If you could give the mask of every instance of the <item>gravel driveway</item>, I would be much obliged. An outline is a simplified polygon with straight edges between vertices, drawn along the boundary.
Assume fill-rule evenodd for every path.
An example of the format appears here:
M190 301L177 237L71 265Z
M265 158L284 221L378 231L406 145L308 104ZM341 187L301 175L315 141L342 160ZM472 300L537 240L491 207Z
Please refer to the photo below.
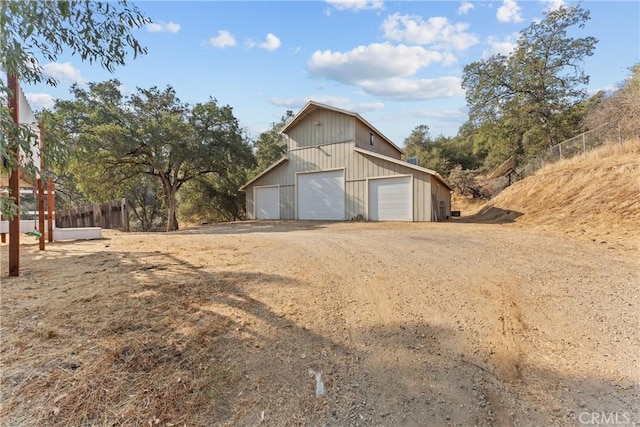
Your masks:
M250 222L196 228L168 234L107 233L109 240L66 245L57 256L54 244L49 256L57 259L57 268L36 263L37 247L25 249L25 264L32 276L17 280L10 289L3 288L3 329L9 349L19 314L33 307L21 297L27 287L38 288L37 274L46 275L49 290L74 282L73 255L126 253L130 259L153 260L152 267L126 272L137 292L162 292L163 287L178 283L195 293L202 282L219 284L218 291L197 302L200 311L214 313L228 323L212 357L220 364L234 365L226 393L210 412L210 423L222 425L422 425L525 425L593 425L614 420L640 423L638 388L640 344L639 319L640 296L637 254L604 244L549 235L508 225L387 223ZM110 277L117 277L123 262L108 266ZM52 316L66 304L61 300L59 309L52 301L46 311ZM3 357L6 369L11 368L11 351ZM103 294L115 306L117 298ZM5 383L4 396L13 391ZM87 266L78 276L87 275Z

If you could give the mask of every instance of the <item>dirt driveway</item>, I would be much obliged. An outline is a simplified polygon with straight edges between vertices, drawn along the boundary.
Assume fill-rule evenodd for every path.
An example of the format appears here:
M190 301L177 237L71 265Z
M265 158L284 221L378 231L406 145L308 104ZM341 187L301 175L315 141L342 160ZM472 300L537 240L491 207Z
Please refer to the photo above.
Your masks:
M23 275L17 279L6 278L6 245L2 245L2 425L65 425L76 422L104 425L328 425L332 426L459 425L591 425L640 423L640 380L639 267L637 253L600 243L547 235L506 225L448 224L255 222L202 227L169 234L105 233L107 240L51 244L43 254L33 245L23 247ZM320 377L325 393L317 397L318 387Z

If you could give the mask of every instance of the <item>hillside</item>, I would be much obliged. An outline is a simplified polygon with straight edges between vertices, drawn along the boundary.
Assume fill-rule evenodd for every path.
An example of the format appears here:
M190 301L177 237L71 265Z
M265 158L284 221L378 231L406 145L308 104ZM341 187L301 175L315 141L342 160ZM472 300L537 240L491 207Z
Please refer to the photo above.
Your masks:
M514 222L519 225L576 236L582 236L601 243L609 243L637 249L640 241L640 140L627 142L622 146L615 144L606 145L590 152L586 157L580 156L547 165L535 174L522 180L507 188L489 202L476 214L465 219L472 222L506 223Z

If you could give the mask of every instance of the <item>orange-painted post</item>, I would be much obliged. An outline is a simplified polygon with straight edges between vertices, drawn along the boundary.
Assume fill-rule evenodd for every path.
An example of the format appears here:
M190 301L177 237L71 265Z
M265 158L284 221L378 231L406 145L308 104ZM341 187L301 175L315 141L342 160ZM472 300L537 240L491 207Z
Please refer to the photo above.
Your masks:
M55 198L53 181L49 177L47 185L47 194L48 198L47 203L48 240L50 243L53 242L53 224L55 212Z
M20 255L19 251L20 239L20 217L19 214L13 217L9 224L9 276L15 277L19 276L20 266ZM17 163L16 168L12 170L9 179L9 184L10 196L13 196L19 209L20 204L19 181L20 183L19 158L19 151L16 145L15 136L9 135L8 147L10 153L14 155ZM8 73L7 77L8 87L11 93L9 100L9 109L12 119L17 127L19 123L18 81L17 76ZM12 153L13 149L16 153Z

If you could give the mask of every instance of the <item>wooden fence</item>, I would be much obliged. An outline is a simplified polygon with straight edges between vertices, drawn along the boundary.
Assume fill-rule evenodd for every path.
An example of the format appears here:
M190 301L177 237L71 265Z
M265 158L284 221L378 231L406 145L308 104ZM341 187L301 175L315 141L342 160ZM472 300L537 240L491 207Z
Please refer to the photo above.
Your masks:
M119 229L123 231L129 231L129 211L125 198L102 204L96 204L64 210L57 210L55 216L57 228L64 228L100 227L104 229Z

